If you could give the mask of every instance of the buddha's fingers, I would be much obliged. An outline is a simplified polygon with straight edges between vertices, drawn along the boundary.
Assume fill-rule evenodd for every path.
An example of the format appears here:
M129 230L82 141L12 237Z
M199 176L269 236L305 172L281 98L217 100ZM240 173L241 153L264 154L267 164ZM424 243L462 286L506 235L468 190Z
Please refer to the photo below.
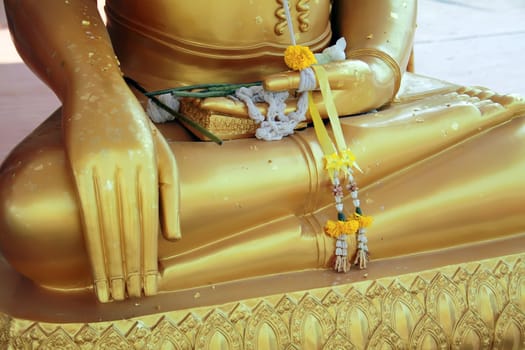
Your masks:
M297 89L299 88L301 78L300 77L300 73L296 71L292 71L288 72L284 72L271 75L267 77L264 81L264 88L269 91L281 91Z
M181 238L180 221L180 202L179 179L177 164L172 152L167 142L159 133L155 128L153 134L157 155L157 159L159 179L159 186L161 209L161 223L163 236L169 240L177 240Z
M117 181L119 170L114 168L106 169L101 169L95 168L93 174L93 183L96 201L93 203L97 204L100 229L100 234L107 264L107 272L109 280L109 285L113 299L122 301L125 297L125 286L122 250L123 250L121 237L123 234L120 222L121 215L119 201L116 190L118 186Z
M158 182L157 172L147 166L140 168L136 185L136 189L138 193L138 208L140 216L140 226L143 250L142 252L143 286L145 295L153 295L157 293L158 274L158 244L159 222L159 199L157 186ZM150 184L155 184L155 188L151 188Z
M200 108L208 110L213 112L231 116L244 117L248 117L248 110L246 106L243 102L229 98L225 97L211 97L203 99L200 103ZM296 104L297 100L294 98L289 98L286 103L285 113L289 113L296 110ZM267 115L268 111L268 104L263 102L259 103L254 104L262 115Z
M95 292L98 298L102 302L108 302L110 297L110 291L106 269L105 249L102 229L100 213L98 206L94 205L98 200L95 188L97 187L95 177L94 170L77 175L76 179L82 210L82 217L84 229L84 237L89 255L94 281Z
M126 279L127 292L130 297L140 297L142 293L142 268L141 257L142 253L141 236L142 229L140 218L141 213L138 202L139 193L137 189L138 177L138 170L125 172L120 171L117 175L117 194L119 199L120 209L119 216L121 231L121 236L119 241L121 245L125 259Z
M356 60L348 60L344 61L339 61L326 64L323 65L327 74L327 77L331 88L335 90L351 90L356 88L356 82L362 82L370 73L370 68L366 63ZM270 75L265 78L263 83L266 90L271 91L281 91L298 89L301 82L301 77L299 71L290 71ZM318 81L315 86L319 86Z

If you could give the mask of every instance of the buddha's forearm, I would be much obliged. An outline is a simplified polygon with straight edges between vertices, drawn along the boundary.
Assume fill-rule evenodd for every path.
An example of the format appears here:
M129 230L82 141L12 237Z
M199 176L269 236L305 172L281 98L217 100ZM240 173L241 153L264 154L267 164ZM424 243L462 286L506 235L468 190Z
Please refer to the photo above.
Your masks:
M91 82L95 84L99 81L109 85L120 79L120 70L103 22L97 10L96 1L90 0L44 1L19 1L5 0L8 20L17 49L26 62L44 82L50 86L62 101L67 98L68 92L72 90L72 86L80 85L85 86Z
M373 2L365 0L338 0L333 11L337 16L335 20L336 26L340 32L339 35L344 36L348 42L347 51L364 48L374 48L386 52L397 61L402 69L406 66L411 52L416 24L417 0L378 0Z
M369 104L374 107L378 107L390 101L396 90L396 83L399 78L395 69L389 64L387 59L371 55L365 50L382 52L391 57L399 67L399 73L403 74L407 65L411 52L416 24L416 17L417 7L416 0L405 1L391 0L368 1L364 0L341 0L335 2L333 11L337 16L334 20L335 26L339 31L338 35L346 38L348 42L346 50L349 57L353 59L358 59L369 64L372 73L372 79L364 81L366 86L356 87L376 92L369 97Z

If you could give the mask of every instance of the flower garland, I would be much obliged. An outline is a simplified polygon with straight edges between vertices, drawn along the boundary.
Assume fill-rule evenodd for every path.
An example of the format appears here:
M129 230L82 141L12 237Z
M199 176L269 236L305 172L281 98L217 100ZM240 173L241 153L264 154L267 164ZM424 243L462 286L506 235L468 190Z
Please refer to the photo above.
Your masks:
M324 228L326 234L336 239L334 270L338 272L347 272L351 266L348 257L348 236L357 233L357 252L354 263L361 268L366 268L369 257L366 230L372 223L372 217L363 215L358 196L358 188L354 178L352 168L355 167L360 170L355 161L355 156L346 145L338 114L334 103L326 71L322 65L317 65L317 61L314 55L308 47L296 45L294 32L287 0L283 0L283 5L287 19L292 45L287 48L284 53L284 61L289 68L296 71L313 70L318 81L332 128L335 140L335 146L328 133L313 99L313 94L311 90L307 91L308 95L309 110L317 137L324 154L324 166L328 173L331 182L337 213L337 221L328 220ZM343 199L344 195L343 186L346 182L346 190L350 193L355 208L354 212L348 219L344 211Z

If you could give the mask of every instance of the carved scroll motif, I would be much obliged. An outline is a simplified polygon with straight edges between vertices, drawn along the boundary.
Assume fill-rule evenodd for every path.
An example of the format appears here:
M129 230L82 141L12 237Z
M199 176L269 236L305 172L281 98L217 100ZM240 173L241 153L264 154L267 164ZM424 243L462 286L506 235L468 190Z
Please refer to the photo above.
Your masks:
M298 0L296 4L297 16L298 27L301 32L307 32L310 28L310 6L309 4L310 0ZM284 34L286 31L287 24L283 0L277 0L278 6L277 10L275 11L275 15L278 21L274 29L275 33L279 36Z
M309 30L310 26L309 15L310 17L310 6L309 4L310 0L299 0L297 3L296 7L298 14L298 16L299 28L301 32L306 32Z

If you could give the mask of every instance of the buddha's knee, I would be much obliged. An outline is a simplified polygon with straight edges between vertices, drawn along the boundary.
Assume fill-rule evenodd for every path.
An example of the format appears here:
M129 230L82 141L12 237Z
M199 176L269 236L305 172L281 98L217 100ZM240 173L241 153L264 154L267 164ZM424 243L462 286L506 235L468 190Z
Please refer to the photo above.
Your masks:
M60 145L29 147L21 145L6 160L0 169L0 249L4 256L15 269L40 285L57 288L73 288L86 286L90 276L88 261L84 246L73 184L67 169L64 153Z

